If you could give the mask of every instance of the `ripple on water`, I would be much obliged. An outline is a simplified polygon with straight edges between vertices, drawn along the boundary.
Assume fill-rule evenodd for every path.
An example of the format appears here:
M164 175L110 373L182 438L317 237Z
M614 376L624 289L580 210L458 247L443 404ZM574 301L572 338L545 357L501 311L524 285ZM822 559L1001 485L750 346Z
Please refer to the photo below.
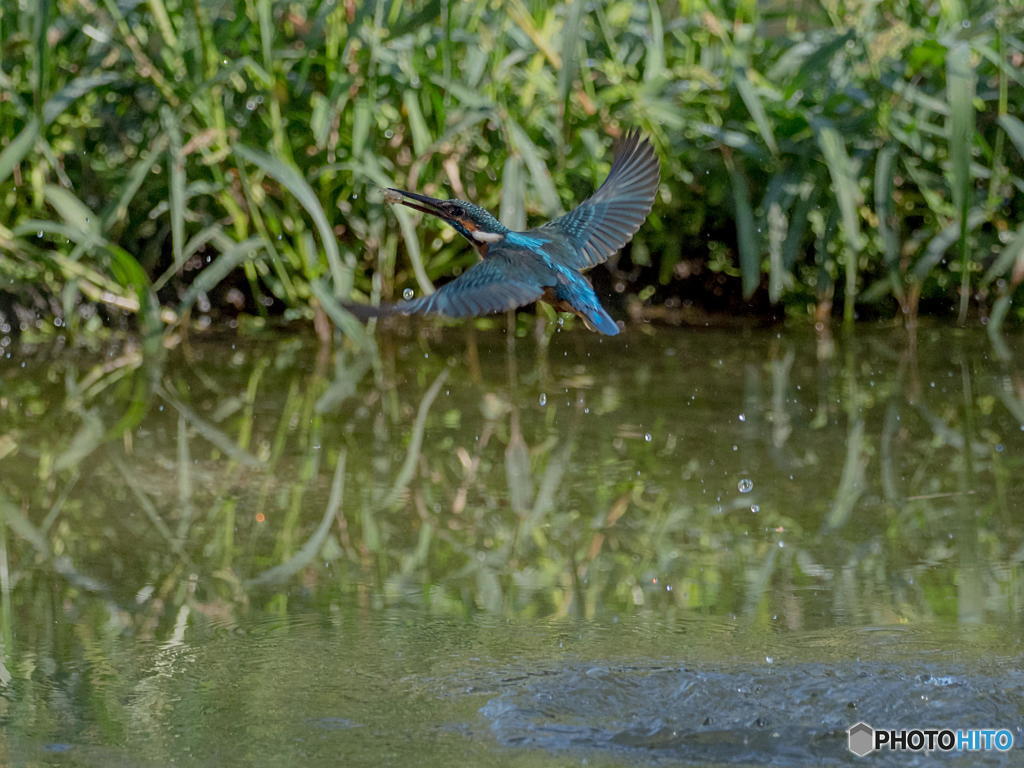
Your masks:
M976 675L961 668L875 663L776 665L725 670L646 666L582 666L504 681L504 690L480 709L498 740L505 745L537 747L550 750L592 750L631 753L639 762L699 764L851 765L860 760L846 750L846 728L862 719L878 727L909 728L1011 728L1018 745L1022 744L1021 709L1024 704L1024 677L1019 660L1001 676ZM935 756L904 753L876 753L871 756L872 765L914 766L934 763ZM974 752L971 765L1003 765L1020 760L1020 750L1014 755Z

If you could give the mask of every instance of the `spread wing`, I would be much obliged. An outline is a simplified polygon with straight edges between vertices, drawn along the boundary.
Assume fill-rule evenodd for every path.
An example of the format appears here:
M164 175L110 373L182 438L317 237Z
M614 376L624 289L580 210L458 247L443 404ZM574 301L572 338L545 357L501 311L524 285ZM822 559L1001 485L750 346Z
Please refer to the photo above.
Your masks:
M537 271L534 258L526 259L520 254L492 247L488 257L478 262L461 275L444 285L431 295L420 298L377 307L362 305L346 305L351 312L362 318L395 314L436 314L454 317L469 317L496 313L517 308L535 301L543 294L545 281Z
M627 134L616 146L614 160L608 176L595 193L572 211L541 226L537 231L553 230L567 237L577 250L575 256L561 259L566 265L576 269L585 269L603 262L629 242L646 218L652 208L660 176L659 162L648 139L642 139L638 130Z

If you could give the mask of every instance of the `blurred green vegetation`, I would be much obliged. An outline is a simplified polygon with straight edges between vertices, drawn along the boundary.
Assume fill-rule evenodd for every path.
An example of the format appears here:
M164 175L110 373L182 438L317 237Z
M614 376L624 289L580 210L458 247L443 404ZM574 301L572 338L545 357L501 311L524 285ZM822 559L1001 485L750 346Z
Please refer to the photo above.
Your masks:
M197 316L200 327L223 315L234 325L327 315L345 324L337 298L387 299L412 286L422 293L475 258L453 233L381 204L380 184L477 200L515 228L575 205L607 171L612 135L637 125L653 137L664 165L662 190L650 220L621 258L594 273L603 292L621 292L632 316L685 321L688 307L767 312L773 304L796 316L875 315L978 312L994 333L1003 324L1024 273L1024 227L1020 224L1024 171L1024 126L1014 108L1024 101L1024 6L1020 0L920 2L805 2L794 8L741 0L510 2L345 2L44 0L34 3L0 0L0 310L19 328L51 320L76 330L132 318L147 332Z

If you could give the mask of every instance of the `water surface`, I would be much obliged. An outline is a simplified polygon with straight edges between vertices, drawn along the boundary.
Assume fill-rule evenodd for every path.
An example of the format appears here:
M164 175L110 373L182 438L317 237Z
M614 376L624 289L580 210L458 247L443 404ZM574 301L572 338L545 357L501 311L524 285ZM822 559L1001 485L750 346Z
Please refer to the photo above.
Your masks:
M830 342L805 332L635 329L614 340L577 332L521 336L452 327L423 334L381 333L376 350L327 349L288 335L255 338L191 338L155 355L128 341L92 349L59 343L14 346L0 363L0 641L1 762L22 765L441 765L856 764L846 749L845 728L861 719L881 727L1006 727L1022 737L1021 561L1024 557L1024 385L1017 339L997 359L983 334L928 328L916 336L871 326ZM1018 752L971 756L957 764L1020 764ZM874 755L876 764L925 764L925 757Z

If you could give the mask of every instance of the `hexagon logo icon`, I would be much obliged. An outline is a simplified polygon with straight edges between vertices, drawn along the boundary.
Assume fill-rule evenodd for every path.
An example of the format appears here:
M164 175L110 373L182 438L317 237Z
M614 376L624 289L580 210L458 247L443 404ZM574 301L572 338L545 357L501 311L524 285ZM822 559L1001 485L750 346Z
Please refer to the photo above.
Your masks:
M848 748L850 752L859 757L863 757L874 751L874 728L865 722L859 722L848 728Z

